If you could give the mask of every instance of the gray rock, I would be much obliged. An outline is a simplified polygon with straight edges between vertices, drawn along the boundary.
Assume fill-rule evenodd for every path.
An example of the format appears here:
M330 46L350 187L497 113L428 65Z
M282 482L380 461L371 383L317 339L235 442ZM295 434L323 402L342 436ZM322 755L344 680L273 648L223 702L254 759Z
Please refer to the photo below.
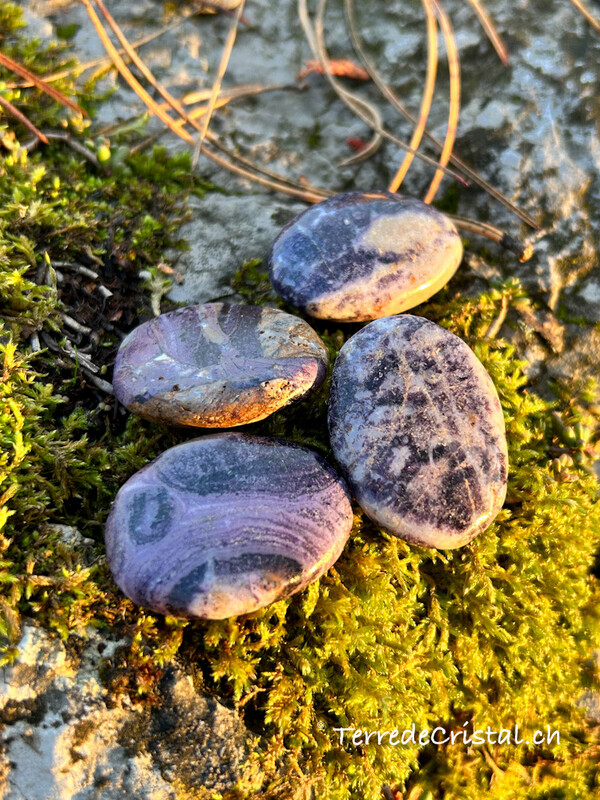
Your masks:
M246 770L249 747L255 743L236 714L214 700L197 695L188 676L175 667L169 668L160 687L158 704L151 709L131 704L128 697L110 698L97 673L101 662L127 643L90 629L79 657L68 651L59 639L28 623L23 629L17 661L0 671L0 708L2 753L0 757L0 792L3 800L132 800L177 800L174 783L212 793L230 789Z
M177 302L202 303L232 295L231 281L236 272L245 261L266 258L270 245L286 221L306 207L296 203L287 203L276 198L256 193L238 196L226 196L212 192L208 197L190 199L192 219L181 227L179 234L188 242L189 250L175 256L177 269L185 276L184 284L174 284L169 294L170 299Z

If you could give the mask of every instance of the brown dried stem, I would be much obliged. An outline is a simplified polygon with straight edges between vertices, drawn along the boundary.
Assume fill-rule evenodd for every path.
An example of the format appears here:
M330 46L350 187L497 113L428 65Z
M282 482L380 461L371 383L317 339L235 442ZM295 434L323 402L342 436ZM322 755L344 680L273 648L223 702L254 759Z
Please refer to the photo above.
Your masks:
M464 217L450 214L446 214L453 221L457 228L471 232L489 239L499 244L504 248L516 254L521 262L525 262L529 260L533 254L534 250L532 243L525 245L503 231L487 223L480 222Z
M37 76L28 69L4 54L0 52L0 64L31 83L60 104L69 108L78 114L84 116L88 115L78 104L50 85L43 79Z
M76 152L85 158L97 169L102 169L101 165L94 152L76 140L71 137L69 133L63 132L46 131L43 133L44 139L44 143L48 144L53 141L63 142ZM39 145L38 137L30 142L24 144L25 149L30 151Z
M92 6L90 0L81 0L108 54L121 75L134 91L144 102L153 113L171 130L177 135L192 145L194 140L188 132L184 130L179 131L175 125L173 120L156 102L133 75L114 46L103 27L99 18Z
M85 7L111 59L121 75L152 112L173 132L189 144L194 145L194 139L184 128L177 125L177 121L173 120L153 99L133 75L110 40L89 0L81 0ZM274 191L279 191L298 198L308 202L317 202L327 196L319 190L314 190L310 187L293 186L283 180L272 180L234 163L228 161L203 144L201 150L207 157L221 167ZM175 111L180 104L165 90L163 91L169 105L175 105ZM144 65L150 81L154 84L158 85L153 75ZM196 126L195 121L190 120L192 125ZM136 59L140 60L136 53Z
M166 102L170 106L182 117L184 121L194 125L193 121L189 118L183 106L163 87L158 82L140 57L133 48L112 16L105 7L102 0L96 0L98 7L109 25L117 37L121 45L130 59L138 68L149 83L156 89Z
M209 131L207 135L207 139L213 147L229 157L232 161L237 162L245 167L278 183L280 187L286 186L295 190L294 196L304 199L306 198L308 202L318 202L323 199L334 194L333 191L320 188L308 183L301 183L255 163L241 155L231 150L224 145L214 136ZM315 199L308 199L308 194ZM281 187L278 191L285 191ZM250 177L247 173L245 177Z
M41 141L47 145L48 140L44 134L21 112L11 103L0 95L0 107L1 107L25 126Z
M82 63L72 68L62 70L43 76L43 80L47 83L63 79L72 75L80 75L92 68L104 65L109 66L113 63L109 56L105 56ZM197 10L185 10L181 12L181 18L157 31L129 44L132 48L136 49L158 38L168 32L178 27L189 17L198 13ZM7 88L29 88L34 84L30 81L17 84L7 84ZM119 49L119 55L126 55L125 49Z

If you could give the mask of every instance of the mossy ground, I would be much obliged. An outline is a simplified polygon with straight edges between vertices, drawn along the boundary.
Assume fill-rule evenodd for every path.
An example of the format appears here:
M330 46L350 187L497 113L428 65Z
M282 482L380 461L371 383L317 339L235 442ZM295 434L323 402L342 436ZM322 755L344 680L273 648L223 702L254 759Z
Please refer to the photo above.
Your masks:
M591 392L558 387L555 404L531 394L514 348L502 339L484 338L504 303L526 302L517 283L502 284L477 297L468 297L458 280L418 312L461 335L481 358L498 388L506 417L511 469L507 503L492 527L463 549L446 553L417 548L382 533L356 509L355 529L343 555L327 575L300 594L247 617L208 623L162 618L134 606L116 590L104 559L102 527L118 486L153 456L192 434L173 432L115 411L114 404L83 374L77 359L64 354L66 330L61 311L84 310L94 303L95 286L88 286L88 303L77 304L49 266L57 260L92 267L113 287L114 325L103 328L88 352L108 380L121 325L124 331L151 314L151 303L164 291L165 277L156 267L168 247L176 246L176 218L184 212L186 193L207 188L189 176L189 160L168 158L162 149L129 158L130 138L116 142L120 155L99 170L62 142L27 154L21 145L29 136L5 119L0 130L0 298L2 305L0 408L0 627L5 664L15 656L22 618L33 618L68 641L91 625L124 633L132 643L103 665L103 679L112 694L127 693L137 702L154 703L163 668L175 658L191 672L198 687L239 708L249 728L263 737L264 749L255 757L265 778L260 797L379 798L383 784L401 789L412 800L496 798L587 798L600 790L597 742L576 700L597 679L588 661L600 629L599 586L591 568L600 544L600 511L597 480L588 470L591 452L586 429L597 425ZM560 743L550 747L506 746L340 746L334 728L407 729L414 723L417 730L439 726L449 731L519 726L524 739L548 725L560 731ZM326 427L327 383L314 397L248 429L308 444L331 458ZM63 130L93 148L87 127L35 91L2 90L42 129ZM0 1L4 50L43 74L65 59L59 48L45 49L16 35L17 8ZM250 302L276 302L260 263L241 267L236 288ZM70 524L95 542L93 556L61 540L52 523ZM333 357L353 330L317 325ZM31 335L45 332L61 351L31 352ZM64 79L60 90L74 94L72 81ZM90 90L79 101L91 108ZM230 797L247 797L242 785ZM100 305L97 320L109 319Z

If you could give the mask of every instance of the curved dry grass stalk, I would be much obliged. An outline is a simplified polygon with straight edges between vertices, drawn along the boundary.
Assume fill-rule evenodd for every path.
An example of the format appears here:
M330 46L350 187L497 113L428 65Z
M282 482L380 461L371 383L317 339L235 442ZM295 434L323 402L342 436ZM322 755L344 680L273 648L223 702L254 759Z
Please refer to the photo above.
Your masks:
M116 22L104 5L103 0L96 0L97 5L108 24L115 34L124 50L130 59L141 72L144 77L159 93L168 105L179 114L183 121L193 125L193 121L188 117L187 113L179 101L178 101L163 87L159 83L140 57L133 48ZM173 124L179 124L179 122Z
M427 23L428 59L426 80L422 98L419 118L412 137L410 144L413 149L417 150L420 145L426 126L432 102L436 79L438 59L437 34L438 30L431 0L422 0ZM389 187L389 191L397 192L412 163L414 156L410 153L406 153L402 163Z
M305 0L298 0L298 15L310 48L314 57L319 64L322 72L336 93L347 106L374 131L372 138L364 149L358 154L347 159L341 165L347 165L356 161L364 159L378 150L382 141L382 134L377 128L381 128L382 120L376 108L346 90L335 78L330 67L330 60L324 48L321 49L312 25Z
M253 171L257 168L252 164L252 171L222 158L208 147L205 142L202 146L201 152L218 165L244 178L273 191L277 191L310 203L317 203L329 195L322 190L309 187L295 188L291 181L287 182L273 180ZM220 150L228 152L223 146L219 145ZM240 156L233 156L240 162ZM211 141L211 146L217 144ZM265 172L264 167L260 172Z
M585 18L592 27L600 34L600 23L591 13L584 5L580 0L569 0L573 5Z
M510 61L508 49L502 38L498 32L491 18L479 0L469 0L475 11L484 30L502 63L507 67Z
M382 94L396 109L402 115L415 124L417 123L417 119L404 105L383 79L379 72L366 54L359 36L355 20L354 0L345 0L346 18L354 49L374 83ZM513 203L474 170L453 153L449 162L461 170L467 177L532 228L539 230L539 226L532 217ZM424 135L431 144L441 151L443 144L426 129Z
M296 84L274 84L270 85L256 84L248 84L220 90L218 99L234 100L253 96L265 92L292 89L297 89ZM212 93L212 88L204 90L196 90L186 93L183 97L181 101L184 105L192 105L209 100Z
M236 100L243 99L272 91L297 90L296 86L288 84L275 84L268 86L252 85L245 87L236 87L230 90L221 91L214 105L214 110L221 108ZM203 105L199 105L189 110L188 115L188 119L177 121L177 125L184 124L188 120L192 123L207 114L210 108L208 104ZM183 97L183 102L187 104L186 101L190 96ZM198 129L197 125L193 126Z
M442 5L440 0L430 0L436 10L446 45L450 84L450 91L448 125L446 136L439 162L441 168L445 168L451 157L457 130L460 106L460 94L461 90L460 75L460 65L457 46L450 21ZM425 203L430 204L434 199L443 177L443 169L438 169L434 176L424 199Z
M276 172L262 165L258 165L240 154L231 150L224 145L215 137L213 137L209 131L207 135L207 139L214 148L219 150L234 162L237 162L251 171L272 180L273 184L277 183L281 187L278 191L284 191L288 194L292 194L288 189L295 190L293 196L305 199L309 202L318 202L336 193L333 191L314 186L307 182L300 182ZM308 193L315 199L309 199Z
M192 163L193 168L197 163L203 143L206 136L211 117L219 94L223 78L227 68L236 38L239 22L244 8L245 0L241 0L232 21L225 44L210 99L209 98L208 108L204 115L203 125L195 147Z
M98 6L123 47L123 51L117 51L103 27L89 0L81 0L112 62L125 80L153 113L173 132L189 144L197 144L184 125L190 124L199 131L195 117L207 113L209 107L186 112L182 103L161 86L128 41L101 1L97 0ZM335 192L293 180L259 165L224 146L206 127L205 138L199 150L220 167L273 191L278 191L311 203L319 202ZM327 0L320 0L316 29L314 33L306 9L306 0L299 0L299 10L305 13L305 30L312 48L330 82L347 105L368 124L375 126L376 135L384 136L410 152L415 150L381 128L377 109L338 85L328 68L329 63L323 37L323 21ZM529 257L531 250L493 226L460 217L454 217L457 226L492 239L516 253L523 260ZM129 57L165 101L166 105L158 104L147 92L125 63L122 55ZM261 91L290 87L252 87L239 87L223 92L231 98ZM214 98L214 88L209 92L191 93L183 99L188 102ZM432 159L414 151L417 156L434 165L439 165ZM166 106L174 109L178 116L176 120L167 113ZM463 182L461 177L441 166L438 171L447 172ZM226 48L221 63L226 65L229 55ZM40 131L35 132L43 137L42 141L48 141ZM424 128L424 134L436 141ZM352 13L351 0L346 1ZM221 92L219 85L217 101ZM436 0L426 0L436 4ZM217 104L213 100L213 110Z
M314 32L307 9L306 0L298 0L298 8L299 16L307 38L315 56L323 66L325 76L336 93L347 106L368 125L374 129L380 135L432 166L439 167L438 162L422 153L414 150L408 144L392 134L373 119L366 110L380 118L379 113L375 107L345 89L335 78L329 69L329 59L324 43L323 21L327 0L320 0ZM468 187L468 182L455 172L443 166L442 171L450 175L463 185Z

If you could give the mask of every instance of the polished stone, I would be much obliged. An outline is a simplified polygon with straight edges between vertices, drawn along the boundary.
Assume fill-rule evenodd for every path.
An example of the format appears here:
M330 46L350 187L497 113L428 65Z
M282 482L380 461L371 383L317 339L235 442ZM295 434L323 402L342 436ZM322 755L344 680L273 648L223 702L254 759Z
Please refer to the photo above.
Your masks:
M397 313L411 308L428 299L446 284L459 266L462 256L462 243L454 225L446 216L417 199L384 192L350 192L334 196L311 207L287 224L273 243L269 257L270 276L274 287L285 300L311 316L338 321L365 321Z
M488 373L469 347L455 335L428 320L412 315L397 315L372 322L349 339L342 349L334 366L329 411L329 426L333 451L361 507L381 528L412 543L443 549L461 547L488 526L502 507L506 492L508 458L503 415L498 395Z
M339 557L350 533L353 517L347 489L333 468L311 449L274 439L255 437L238 433L222 433L199 438L171 448L130 478L117 494L105 528L107 558L116 583L130 599L155 611L176 616L221 619L254 611L300 590L321 576Z
M301 319L276 309L244 305L210 303L187 307L166 313L139 326L125 338L117 355L113 379L115 396L132 412L154 421L173 425L207 427L231 427L261 420L287 404L303 397L322 382L327 372L328 354L326 347L310 326Z

